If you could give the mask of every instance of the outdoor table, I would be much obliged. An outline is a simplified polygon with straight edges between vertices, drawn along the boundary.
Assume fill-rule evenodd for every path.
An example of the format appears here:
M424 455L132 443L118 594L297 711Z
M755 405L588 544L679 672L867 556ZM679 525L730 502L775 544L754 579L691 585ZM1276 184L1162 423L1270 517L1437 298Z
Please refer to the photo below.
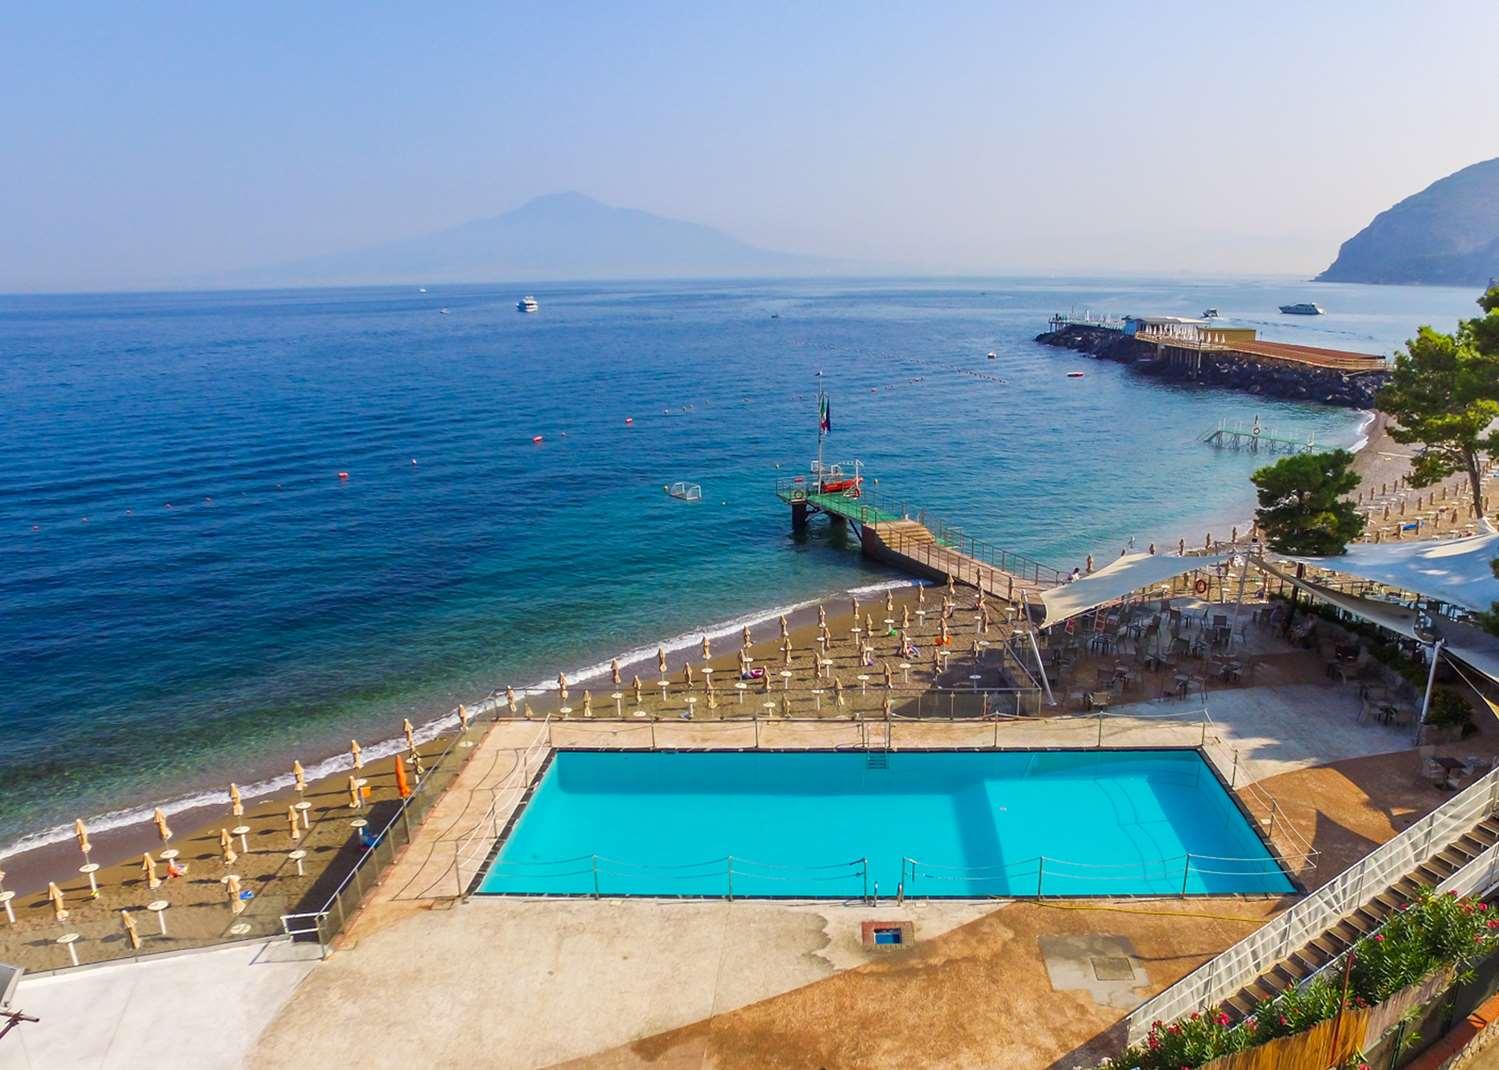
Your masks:
M147 904L146 909L156 914L158 921L159 930L162 936L167 936L167 929L164 915L170 904L167 900L156 900Z
M310 830L309 813L312 803L304 801L293 805L299 814L303 829Z
M80 938L80 934L75 932L65 934L57 938L56 942L66 947L73 966L77 966L80 964L75 946L75 942Z
M100 865L96 863L88 863L80 868L80 872L86 874L89 881L91 892L91 897L97 898L99 894L95 873L100 869Z
M897 665L902 671L902 683L909 684L909 672L912 666L910 662L902 662Z
M305 850L298 849L293 851L288 854L288 859L294 862L296 866L298 876L305 876L304 864L304 860L307 855Z
M977 692L979 682L982 678L981 674L969 674L969 678L973 690Z
M0 905L3 905L9 924L14 925L16 920L11 902L15 896L15 891L5 891L0 893Z
M790 670L782 670L779 674L783 680L783 690L789 690L789 687L793 674Z
M231 834L238 837L240 839L242 851L247 854L249 853L247 835L250 830L249 826L243 825L239 825L234 827L230 830ZM362 788L366 782L363 778L355 781L357 787Z
M622 718L622 704L623 692L615 692L611 694L611 698L615 701L616 707L616 715Z
M869 674L860 674L856 677L860 685L862 695L867 692L867 683L870 678Z
M738 694L737 698L738 704L743 704L744 694L748 689L748 684L742 681L734 683L734 687Z
M813 688L810 693L814 696L814 710L820 710L820 696L825 693L824 689L818 688Z

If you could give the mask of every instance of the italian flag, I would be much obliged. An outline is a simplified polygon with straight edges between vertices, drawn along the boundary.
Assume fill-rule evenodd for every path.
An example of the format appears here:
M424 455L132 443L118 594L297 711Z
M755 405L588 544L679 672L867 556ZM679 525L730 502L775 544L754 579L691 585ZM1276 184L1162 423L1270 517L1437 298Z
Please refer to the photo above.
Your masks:
M830 402L825 394L820 398L819 407L819 431L824 434L829 433L831 429L830 408Z

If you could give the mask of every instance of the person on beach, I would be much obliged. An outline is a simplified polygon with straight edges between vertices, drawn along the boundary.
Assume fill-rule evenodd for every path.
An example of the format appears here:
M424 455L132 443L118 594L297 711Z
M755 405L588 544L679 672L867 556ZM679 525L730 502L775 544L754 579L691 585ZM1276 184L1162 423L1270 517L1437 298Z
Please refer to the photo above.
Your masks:
M188 871L188 865L180 863L174 858L168 861L166 872L166 877L169 879L185 877Z
M1081 569L1075 566L1068 578L1068 583L1076 582L1081 576Z

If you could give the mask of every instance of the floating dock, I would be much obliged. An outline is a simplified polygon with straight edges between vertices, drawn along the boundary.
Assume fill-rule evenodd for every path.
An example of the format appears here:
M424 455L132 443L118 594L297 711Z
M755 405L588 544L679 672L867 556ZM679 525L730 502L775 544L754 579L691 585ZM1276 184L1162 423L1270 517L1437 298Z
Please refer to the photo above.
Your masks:
M1314 436L1308 436L1305 440L1275 434L1273 429L1261 426L1256 417L1250 426L1220 422L1217 428L1204 437L1204 442L1217 448L1256 453L1280 453L1293 454L1314 451L1317 447Z

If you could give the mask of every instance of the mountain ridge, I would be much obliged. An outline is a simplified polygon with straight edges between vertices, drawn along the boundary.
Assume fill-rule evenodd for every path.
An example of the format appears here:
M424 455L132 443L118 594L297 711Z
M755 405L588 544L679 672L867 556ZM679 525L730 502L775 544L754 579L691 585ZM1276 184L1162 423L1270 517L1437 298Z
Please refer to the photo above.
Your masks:
M1334 261L1315 281L1468 286L1481 285L1499 273L1499 157L1461 168L1378 214L1368 225L1342 244Z

